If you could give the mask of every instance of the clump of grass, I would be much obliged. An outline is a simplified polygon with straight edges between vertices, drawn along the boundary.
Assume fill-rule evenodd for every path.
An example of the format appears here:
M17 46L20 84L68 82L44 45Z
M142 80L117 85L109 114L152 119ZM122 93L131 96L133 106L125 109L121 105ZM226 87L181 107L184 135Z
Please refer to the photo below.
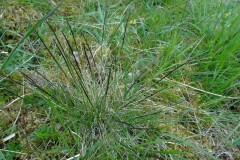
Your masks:
M149 137L146 135L158 130L154 125L158 112L153 112L153 108L148 108L145 112L141 111L143 106L142 102L151 96L144 83L140 83L142 76L147 72L143 72L134 78L126 69L124 73L119 60L122 55L112 55L103 61L99 60L97 64L93 54L93 52L83 32L83 42L80 47L76 41L74 32L68 22L69 29L73 40L73 45L69 40L68 36L63 32L61 32L61 40L51 24L47 23L54 37L54 39L50 45L46 44L42 36L37 31L36 33L39 38L39 42L45 47L51 59L49 65L55 68L55 73L51 73L54 80L47 75L47 68L41 64L41 69L29 67L18 70L28 82L26 86L38 91L41 96L47 101L50 108L51 123L55 126L57 131L61 133L59 136L59 147L66 149L65 156L73 156L78 152L81 147L80 157L91 159L92 156L101 157L121 158L150 156L157 157L157 155L150 153L156 149L150 148L145 151L144 148L137 145L144 144L143 146L147 145ZM35 131L35 137L43 136L48 139L48 129L39 129ZM127 18L123 24L125 27L121 47L124 45L124 36L126 36ZM12 81L23 86L20 80L16 79ZM101 43L99 52L103 52L103 43ZM55 131L51 130L52 137ZM102 35L104 37L104 27ZM146 119L151 119L151 121L146 121ZM27 71L31 68L32 72Z

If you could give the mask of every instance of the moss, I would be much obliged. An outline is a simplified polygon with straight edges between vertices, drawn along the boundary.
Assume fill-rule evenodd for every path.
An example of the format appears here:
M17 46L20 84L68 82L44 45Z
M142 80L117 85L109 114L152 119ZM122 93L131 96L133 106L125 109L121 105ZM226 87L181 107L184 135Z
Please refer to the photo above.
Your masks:
M25 32L26 27L27 25L30 21L34 21L39 19L41 14L35 10L35 9L30 6L24 6L20 4L15 1L11 1L6 3L7 7L4 8L3 13L2 20L3 18L3 28L10 30L18 31L21 33Z
M49 1L43 0L36 0L38 1L34 0L15 0L17 3L23 6L28 6L34 9L43 13L45 13L49 11L53 6Z

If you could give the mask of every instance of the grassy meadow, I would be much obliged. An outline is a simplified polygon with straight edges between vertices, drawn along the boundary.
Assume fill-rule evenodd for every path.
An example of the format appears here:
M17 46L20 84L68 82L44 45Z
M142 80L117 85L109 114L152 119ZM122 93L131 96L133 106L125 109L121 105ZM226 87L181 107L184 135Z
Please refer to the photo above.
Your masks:
M240 1L234 0L107 0L0 0L0 160L37 159L61 160L128 159L172 160L185 159L205 159L236 160L240 158Z

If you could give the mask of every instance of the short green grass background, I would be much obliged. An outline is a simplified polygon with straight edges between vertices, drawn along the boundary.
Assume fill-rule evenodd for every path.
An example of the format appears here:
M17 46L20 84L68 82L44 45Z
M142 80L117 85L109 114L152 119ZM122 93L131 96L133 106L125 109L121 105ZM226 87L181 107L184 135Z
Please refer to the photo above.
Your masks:
M65 0L60 5L58 0L11 0L0 0L0 7L0 155L0 159L143 159L240 159L240 22L240 3L236 0L127 0L122 1L82 0ZM75 63L76 57L70 55L78 51L80 64ZM83 74L78 75L79 67Z

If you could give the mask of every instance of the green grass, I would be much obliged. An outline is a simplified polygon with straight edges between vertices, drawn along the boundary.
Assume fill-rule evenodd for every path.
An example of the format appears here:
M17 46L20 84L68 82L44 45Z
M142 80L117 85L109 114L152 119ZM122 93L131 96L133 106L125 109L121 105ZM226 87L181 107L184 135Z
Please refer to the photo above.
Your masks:
M240 25L240 4L236 1L225 2L209 0L166 0L160 2L156 0L115 1L107 2L94 0L84 1L66 0L60 5L43 1L18 0L10 2L2 1L3 17L0 22L2 28L0 32L0 68L0 135L0 159L132 159L236 159L240 158L239 149L239 143L240 69L239 57ZM21 8L16 10L21 17L14 18L13 8Z

